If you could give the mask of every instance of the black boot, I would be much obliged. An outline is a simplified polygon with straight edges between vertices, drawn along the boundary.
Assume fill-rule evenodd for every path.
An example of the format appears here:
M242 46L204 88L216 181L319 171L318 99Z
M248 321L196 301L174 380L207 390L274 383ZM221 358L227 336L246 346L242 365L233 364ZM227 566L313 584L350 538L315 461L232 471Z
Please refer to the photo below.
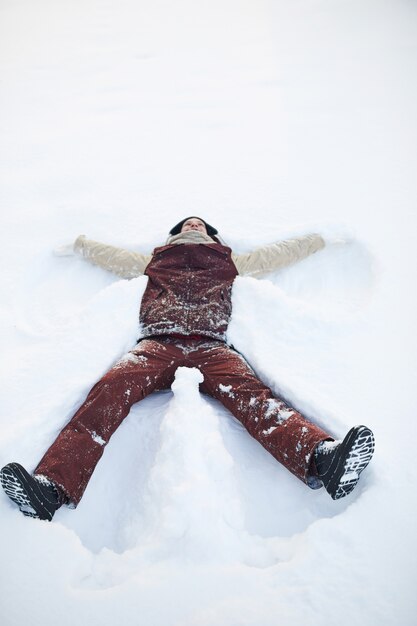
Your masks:
M360 474L368 465L372 457L375 445L372 431L365 426L355 426L348 433L342 442L323 441L317 446L314 457L317 474L330 496L335 500L345 497L354 489L359 480Z
M22 466L17 463L10 463L1 469L0 476L1 484L5 492L10 499L15 502L24 515L38 519L51 521L56 510L64 503L66 499L61 489L52 482L42 476L30 475Z

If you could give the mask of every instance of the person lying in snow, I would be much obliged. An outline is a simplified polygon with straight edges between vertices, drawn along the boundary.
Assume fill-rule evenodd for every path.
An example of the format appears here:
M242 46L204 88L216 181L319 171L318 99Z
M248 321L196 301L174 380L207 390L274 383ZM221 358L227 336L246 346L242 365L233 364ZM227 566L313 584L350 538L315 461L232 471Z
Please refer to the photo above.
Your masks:
M49 521L62 504L77 506L111 436L128 414L132 405L156 390L170 388L177 368L181 366L198 368L205 377L200 390L219 400L245 427L258 442L292 473L312 488L324 487L334 500L349 494L357 484L360 475L371 459L374 448L373 432L365 426L354 426L342 441L338 441L278 397L260 380L239 352L227 344L226 335L232 307L231 296L233 281L238 274L257 276L298 261L322 249L325 244L321 236L314 234L267 245L247 254L235 255L221 240L216 229L201 218L191 217L183 220L171 229L166 245L157 248L148 256L78 237L72 249L89 261L124 278L133 278L146 273L148 281L140 306L140 319L143 336L132 350L115 364L91 390L84 402L47 451L31 476L19 463L10 463L1 469L1 482L4 490L25 515Z

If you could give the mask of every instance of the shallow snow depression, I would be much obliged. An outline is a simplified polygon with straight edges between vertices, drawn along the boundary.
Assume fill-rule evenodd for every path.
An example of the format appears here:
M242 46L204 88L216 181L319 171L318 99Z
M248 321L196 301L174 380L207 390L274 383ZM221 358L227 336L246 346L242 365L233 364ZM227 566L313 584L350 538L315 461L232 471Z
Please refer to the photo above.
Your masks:
M198 393L202 374L196 369L178 368L172 391L160 392L137 404L110 442L77 510L60 509L51 524L25 519L3 498L2 530L19 538L19 549L11 541L5 549L5 560L30 596L33 585L39 593L54 597L52 612L66 608L63 624L88 614L92 603L97 604L92 623L110 623L117 618L133 624L136 609L157 624L227 624L245 615L246 624L274 624L277 606L285 606L302 581L314 587L318 575L329 577L343 568L369 567L369 536L366 540L368 553L360 553L361 540L352 529L363 527L376 469L370 468L350 500L334 502L322 491L312 491L284 470L217 402ZM314 390L332 370L337 380L338 353L348 327L353 336L362 323L359 310L348 323L329 308L325 310L300 296L311 288L322 260L317 256L299 266L298 298L271 282L240 278L233 291L234 310L229 334L237 348L244 348L254 367L278 391L302 403L310 415L320 415L322 423L336 434L344 432L350 423L341 410L336 413ZM146 278L106 286L72 321L70 338L67 324L50 326L55 348L46 351L39 339L31 341L37 362L36 375L28 354L24 373L17 367L9 372L9 391L25 381L32 386L36 401L24 426L12 427L0 448L5 463L11 454L31 467L62 425L65 406L69 416L85 396L85 380L95 380L112 362L109 347L102 349L102 337L110 337L113 354L121 354L137 340L137 308ZM350 282L336 246L322 252L341 280ZM5 595L5 611L17 625L21 612L12 595ZM65 382L66 370L59 367L63 353L73 362L71 384ZM297 614L307 615L309 601L297 606ZM79 359L84 344L91 346L88 359ZM331 300L332 292L322 283L322 297ZM33 610L40 620L45 611L42 603ZM346 255L356 256L354 243L344 249ZM349 593L354 596L360 591L353 580ZM371 271L363 256L362 276ZM286 381L283 390L276 381ZM319 347L328 341L325 352Z

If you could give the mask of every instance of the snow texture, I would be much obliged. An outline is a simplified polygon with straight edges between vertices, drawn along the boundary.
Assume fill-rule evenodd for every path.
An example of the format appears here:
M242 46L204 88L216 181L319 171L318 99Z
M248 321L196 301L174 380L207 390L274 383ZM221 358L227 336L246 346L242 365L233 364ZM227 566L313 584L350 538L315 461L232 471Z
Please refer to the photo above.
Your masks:
M31 470L98 378L127 353L139 337L138 310L147 277L123 281L75 256L53 256L52 249L72 243L79 235L150 254L180 219L196 213L218 228L222 237L237 253L296 234L321 232L327 248L300 263L260 279L240 277L235 281L229 339L273 390L340 439L352 425L364 423L375 431L377 453L352 496L334 503L323 490L312 491L282 468L219 403L198 393L199 372L180 368L172 389L158 393L137 404L109 443L77 510L61 507L51 523L24 518L2 492L0 499L1 554L0 619L2 626L85 626L308 626L365 624L383 626L414 626L416 617L416 399L416 306L417 6L406 0L280 0L256 2L185 0L175 2L4 0L0 6L1 138L1 368L2 374L0 464L16 460Z

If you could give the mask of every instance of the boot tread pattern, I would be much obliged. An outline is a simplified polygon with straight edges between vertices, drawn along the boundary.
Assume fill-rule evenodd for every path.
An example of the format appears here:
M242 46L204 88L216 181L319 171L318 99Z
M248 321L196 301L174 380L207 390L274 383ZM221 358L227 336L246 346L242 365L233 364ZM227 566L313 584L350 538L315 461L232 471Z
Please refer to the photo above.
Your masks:
M1 470L0 475L1 484L6 494L19 508L24 515L29 517L51 521L53 513L49 510L48 504L53 506L55 504L41 491L40 487L35 480L30 477L24 469L18 463L10 463Z
M342 498L349 494L355 487L359 479L361 472L366 468L370 461L374 452L375 445L374 438L372 431L366 427L353 428L351 434L351 440L347 442L347 449L346 454L341 457L338 462L338 466L332 468L334 478L331 482L334 484L329 489L334 500Z

